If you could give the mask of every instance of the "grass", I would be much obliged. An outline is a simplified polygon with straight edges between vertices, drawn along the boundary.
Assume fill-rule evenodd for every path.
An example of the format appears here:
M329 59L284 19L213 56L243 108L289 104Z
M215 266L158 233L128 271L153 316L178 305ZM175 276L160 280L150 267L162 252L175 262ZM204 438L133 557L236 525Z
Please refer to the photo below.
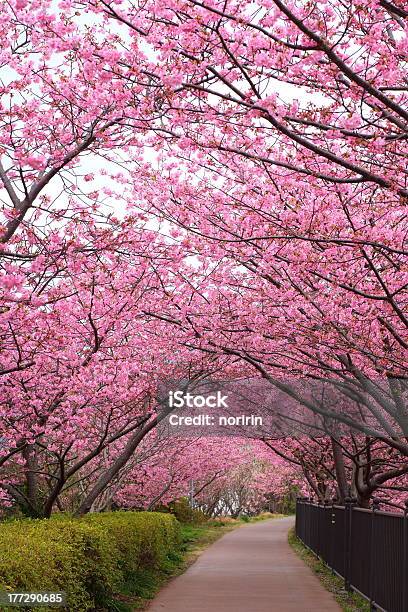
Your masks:
M179 551L167 557L165 562L160 568L153 570L142 570L132 576L131 580L124 584L120 592L109 604L108 608L109 612L131 612L137 610L144 610L160 589L172 578L184 572L198 557L205 549L226 533L246 524L283 516L269 513L263 513L255 517L243 517L239 519L225 518L210 520L200 524L181 524L181 542Z
M259 521L278 518L282 518L287 515L275 513L267 512L263 512L258 515L253 517L248 517L244 516L239 520L249 523L259 522Z
M335 599L344 612L370 612L370 605L368 601L355 592L350 592L345 589L343 579L332 572L325 563L316 557L296 536L294 528L289 531L288 542L294 551L317 576L325 588L332 593Z

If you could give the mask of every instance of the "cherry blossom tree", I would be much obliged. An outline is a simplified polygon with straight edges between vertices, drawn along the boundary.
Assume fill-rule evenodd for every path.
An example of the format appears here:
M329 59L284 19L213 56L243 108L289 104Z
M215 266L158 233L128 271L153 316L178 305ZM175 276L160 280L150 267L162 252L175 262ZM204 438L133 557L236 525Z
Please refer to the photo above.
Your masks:
M330 378L351 402L364 405L375 420L374 428L339 411L330 414L365 433L382 439L406 455L407 416L406 393L406 196L405 147L406 123L406 9L400 4L378 2L346 6L333 2L286 4L277 0L255 4L188 1L163 4L103 3L103 14L122 25L135 37L143 37L156 49L162 64L156 73L156 83L173 89L160 102L166 112L156 146L167 144L160 173L146 174L144 209L175 226L173 236L201 262L201 291L215 299L219 286L224 304L216 303L206 325L203 316L191 311L187 324L210 347L240 357L269 381L295 395L273 372ZM166 72L177 55L179 71L167 82ZM325 408L309 403L310 409L320 412Z
M146 439L139 455L134 457L134 466L125 473L115 497L115 501L122 506L153 508L169 504L184 496L199 509L209 516L249 514L259 512L267 506L268 495L277 500L283 498L287 491L288 482L301 488L300 470L278 456L258 442L236 437L210 437L206 436L198 439L190 438L154 441L154 453L151 440Z
M0 436L1 490L34 514L48 515L77 485L83 487L78 512L88 512L129 466L138 448L157 423L157 383L167 377L191 380L213 374L225 378L258 376L326 421L340 422L352 429L351 437L327 438L314 458L292 437L283 442L313 489L356 487L362 503L383 486L404 487L408 449L407 365L406 136L407 3L378 0L346 5L336 0L311 2L211 0L121 1L61 1L14 0L1 3L1 202L2 206L0 302L1 374ZM335 406L300 393L292 379L330 383L340 398Z

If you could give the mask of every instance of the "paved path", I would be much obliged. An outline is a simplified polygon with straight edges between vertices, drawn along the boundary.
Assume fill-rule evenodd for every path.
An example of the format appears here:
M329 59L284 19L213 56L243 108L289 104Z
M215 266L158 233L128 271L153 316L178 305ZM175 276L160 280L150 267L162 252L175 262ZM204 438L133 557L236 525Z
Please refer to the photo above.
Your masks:
M287 531L293 524L293 518L282 518L246 525L224 536L204 552L186 572L173 580L161 591L149 608L148 612L339 612L340 608L329 593L325 590L309 568L297 557L287 543Z

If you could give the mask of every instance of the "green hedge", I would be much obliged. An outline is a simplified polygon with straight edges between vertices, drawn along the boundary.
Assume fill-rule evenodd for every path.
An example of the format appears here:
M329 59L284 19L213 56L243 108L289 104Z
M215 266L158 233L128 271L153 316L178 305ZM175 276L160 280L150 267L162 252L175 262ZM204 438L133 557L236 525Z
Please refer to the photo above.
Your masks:
M180 541L179 525L174 516L168 514L141 512L115 512L89 515L82 519L60 517L56 520L19 520L0 524L0 591L66 591L69 610L84 611L104 606L120 588L121 584L135 571L146 568L160 568L169 554L176 550Z
M191 508L188 498L184 497L170 503L168 506L163 508L163 511L167 511L171 513L182 523L201 524L207 521L208 518L201 510L197 509Z

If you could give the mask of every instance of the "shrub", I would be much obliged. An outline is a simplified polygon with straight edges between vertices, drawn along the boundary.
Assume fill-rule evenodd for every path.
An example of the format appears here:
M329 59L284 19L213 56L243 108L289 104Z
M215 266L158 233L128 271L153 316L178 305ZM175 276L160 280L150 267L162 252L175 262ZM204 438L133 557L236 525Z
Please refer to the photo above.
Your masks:
M180 523L185 523L200 524L208 520L207 516L200 510L191 508L191 507L187 498L184 497L170 503L168 507L168 511L174 515Z
M91 514L86 516L85 520L98 528L108 532L115 541L118 549L118 558L121 569L124 573L128 574L143 567L158 567L170 552L178 546L180 537L179 526L175 517L161 513L118 511L113 513Z
M134 571L146 567L159 567L170 553L177 548L179 537L179 525L173 516L156 513L115 512L88 516L83 519L61 517L57 520L40 520L24 519L0 524L0 591L66 591L69 609L80 612L103 606L119 588L121 583Z

